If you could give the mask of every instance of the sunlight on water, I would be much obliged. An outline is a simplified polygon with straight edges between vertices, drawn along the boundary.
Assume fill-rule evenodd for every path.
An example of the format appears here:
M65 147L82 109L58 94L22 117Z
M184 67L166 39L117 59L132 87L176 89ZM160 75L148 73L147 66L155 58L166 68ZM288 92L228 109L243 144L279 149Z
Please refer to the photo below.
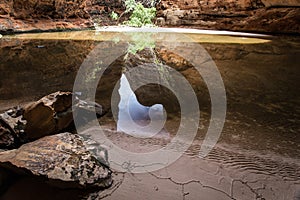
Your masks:
M270 36L253 34L222 31L206 31L196 32L192 29L175 29L177 30L161 28L147 29L138 29L130 30L124 29L124 31L119 31L123 29L112 30L108 29L104 29L99 31L90 30L84 31L60 32L38 33L29 33L14 35L4 36L3 39L20 39L43 40L81 40L104 41L109 41L113 40L122 33L122 38L119 38L120 41L126 41L130 42L132 40L132 34L139 33L151 33L152 38L155 38L156 42L192 42L184 37L179 36L183 34L187 36L193 40L193 42L202 43L208 43L241 44L248 44L265 43L270 42Z

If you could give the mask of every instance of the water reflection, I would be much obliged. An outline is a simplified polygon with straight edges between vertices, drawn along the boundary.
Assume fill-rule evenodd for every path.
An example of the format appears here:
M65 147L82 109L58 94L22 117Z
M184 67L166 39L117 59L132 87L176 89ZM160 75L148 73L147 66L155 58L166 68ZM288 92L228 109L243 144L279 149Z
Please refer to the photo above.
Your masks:
M151 107L140 104L135 94L132 90L126 76L122 73L120 84L119 93L120 97L118 118L117 127L117 131L124 132L128 134L133 136L144 137L150 137L161 131L164 125L165 121L165 116L164 109L162 104L156 104L151 106Z
M263 185L270 185L272 181L268 180L269 176L274 176L278 182L274 182L274 187L267 190L277 195L286 193L286 188L276 189L286 185L294 191L295 185L299 186L299 161L300 149L299 118L300 114L299 83L300 37L253 38L223 35L211 35L190 33L189 36L204 47L215 61L221 73L226 89L228 100L228 109L226 121L221 138L224 148L216 149L209 155L208 160L219 164L224 168L242 169L243 174L250 172L255 182L260 179L259 174L269 174L264 180ZM11 36L5 36L0 39L0 109L4 110L19 103L38 99L42 96L58 90L72 90L73 83L78 69L83 61L92 49L102 41L111 40L111 46L107 44L107 53L114 43L112 39L118 33L106 32L82 31L84 32L25 34ZM154 105L150 101L162 100L162 94L153 95L156 90L146 92L132 91L125 75L121 76L120 59L109 67L99 85L107 90L101 90L99 99L104 100L100 104L106 106L111 104L104 104L106 100L110 103L111 87L121 78L119 110L118 117L118 131L126 132L130 135L138 137L151 137L152 133L144 130L150 125L149 120L156 116L160 119L164 108L160 105ZM199 141L201 141L201 134L207 127L210 114L209 107L209 98L206 102L205 85L200 82L197 74L185 61L180 62L169 52L160 49L161 57L168 61L190 81L198 96L203 117L199 131ZM139 145L132 142L132 137L111 131L111 137L120 137L116 139L123 146L136 150L137 146L143 146L148 145L152 147L160 141L150 141L143 138ZM170 42L175 45L181 40L174 40L176 33L172 34L152 34L157 39L156 47L160 47L162 42ZM181 119L173 118L169 122L168 132L174 133ZM10 194L19 194L24 187L32 184L25 183L18 187L13 187L9 189ZM191 157L199 152L200 145L194 145L191 149ZM186 167L194 163L189 159L183 166L186 173ZM120 40L125 41L132 39L129 34ZM54 189L49 192L55 194ZM294 198L298 198L299 191ZM13 199L11 195L7 199ZM219 183L224 179L220 178ZM232 173L236 174L236 169Z
M184 37L178 37L183 33L175 29L157 28L159 29L146 29L142 32L140 29L134 30L125 30L121 31L115 30L104 29L100 31L80 31L66 32L44 33L28 33L16 35L7 35L2 38L5 39L12 39L35 40L61 40L84 41L88 40L91 41L106 41L113 40L122 33L129 33L123 35L123 37L119 38L119 41L123 41L127 42L135 39L131 37L134 33L149 33L153 34L156 42L191 42ZM203 43L234 44L255 44L266 43L270 42L271 37L270 36L254 34L246 34L226 31L222 32L218 31L207 31L196 33L198 32L191 32L185 31L184 34L190 38L195 42Z

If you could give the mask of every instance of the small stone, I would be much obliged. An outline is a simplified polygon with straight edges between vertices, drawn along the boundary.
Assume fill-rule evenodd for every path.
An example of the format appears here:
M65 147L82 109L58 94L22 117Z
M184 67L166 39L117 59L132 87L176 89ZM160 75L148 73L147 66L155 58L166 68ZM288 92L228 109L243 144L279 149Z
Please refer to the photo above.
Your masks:
M161 17L159 17L156 19L156 23L155 24L159 26L164 26L166 22L165 23L165 18Z

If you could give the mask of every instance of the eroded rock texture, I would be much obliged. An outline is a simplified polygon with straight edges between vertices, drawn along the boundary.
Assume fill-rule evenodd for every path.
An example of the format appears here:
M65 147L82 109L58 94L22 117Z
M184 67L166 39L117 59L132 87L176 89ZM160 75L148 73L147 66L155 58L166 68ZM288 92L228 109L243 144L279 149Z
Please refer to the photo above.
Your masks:
M12 16L16 17L17 18L25 19L29 17L36 18L87 18L89 17L87 13L84 9L85 8L86 0L31 0L27 1L17 0L13 0L12 3L13 7L12 12Z
M73 120L72 111L72 92L57 92L44 97L38 101L28 105L25 109L23 117L27 122L25 130L26 134L29 139L35 139L40 138L44 136L53 134L58 132L66 128L70 125Z
M7 169L18 173L19 174L29 174L37 176L41 176L53 181L64 181L64 187L77 187L81 188L92 187L108 187L112 183L111 172L106 165L99 162L87 149L83 141L80 136L69 133L62 133L52 136L48 136L33 142L26 144L15 150L5 151L0 153L0 166ZM102 157L103 161L108 158ZM100 155L104 155L105 153L99 154Z
M27 1L17 0L5 0L0 3L0 32L4 32L11 31L15 32L22 31L32 31L58 29L72 29L77 28L92 27L92 23L89 19L89 14L85 10L86 0L31 0Z
M4 120L0 119L0 148L9 148L14 145L15 141L14 133L7 124Z
M21 143L24 142L25 138L26 138L24 130L26 124L26 120L25 122L22 117L24 111L22 107L17 106L15 107L10 109L5 112L0 114L0 148L6 149L15 148Z
M205 29L220 29L242 31L267 32L280 33L300 33L300 27L299 23L300 16L300 2L295 0L288 1L268 0L243 0L239 1L231 0L222 1L216 0L186 0L182 1L178 0L162 0L158 7L157 23L160 25L171 26L178 26L191 27Z

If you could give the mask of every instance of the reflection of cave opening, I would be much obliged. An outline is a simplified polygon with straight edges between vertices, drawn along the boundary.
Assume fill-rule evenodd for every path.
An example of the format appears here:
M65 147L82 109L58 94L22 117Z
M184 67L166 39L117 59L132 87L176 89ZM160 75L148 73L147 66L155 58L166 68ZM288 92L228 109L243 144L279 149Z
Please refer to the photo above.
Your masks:
M135 94L132 90L126 76L122 74L120 82L119 94L120 96L120 101L118 105L119 110L118 114L117 131L124 132L129 134L133 133L134 134L143 135L148 133L146 132L141 132L148 129L140 129L136 127L146 127L154 121L163 121L165 117L165 113L164 108L162 104L155 104L151 106L145 106L140 103L137 98Z

